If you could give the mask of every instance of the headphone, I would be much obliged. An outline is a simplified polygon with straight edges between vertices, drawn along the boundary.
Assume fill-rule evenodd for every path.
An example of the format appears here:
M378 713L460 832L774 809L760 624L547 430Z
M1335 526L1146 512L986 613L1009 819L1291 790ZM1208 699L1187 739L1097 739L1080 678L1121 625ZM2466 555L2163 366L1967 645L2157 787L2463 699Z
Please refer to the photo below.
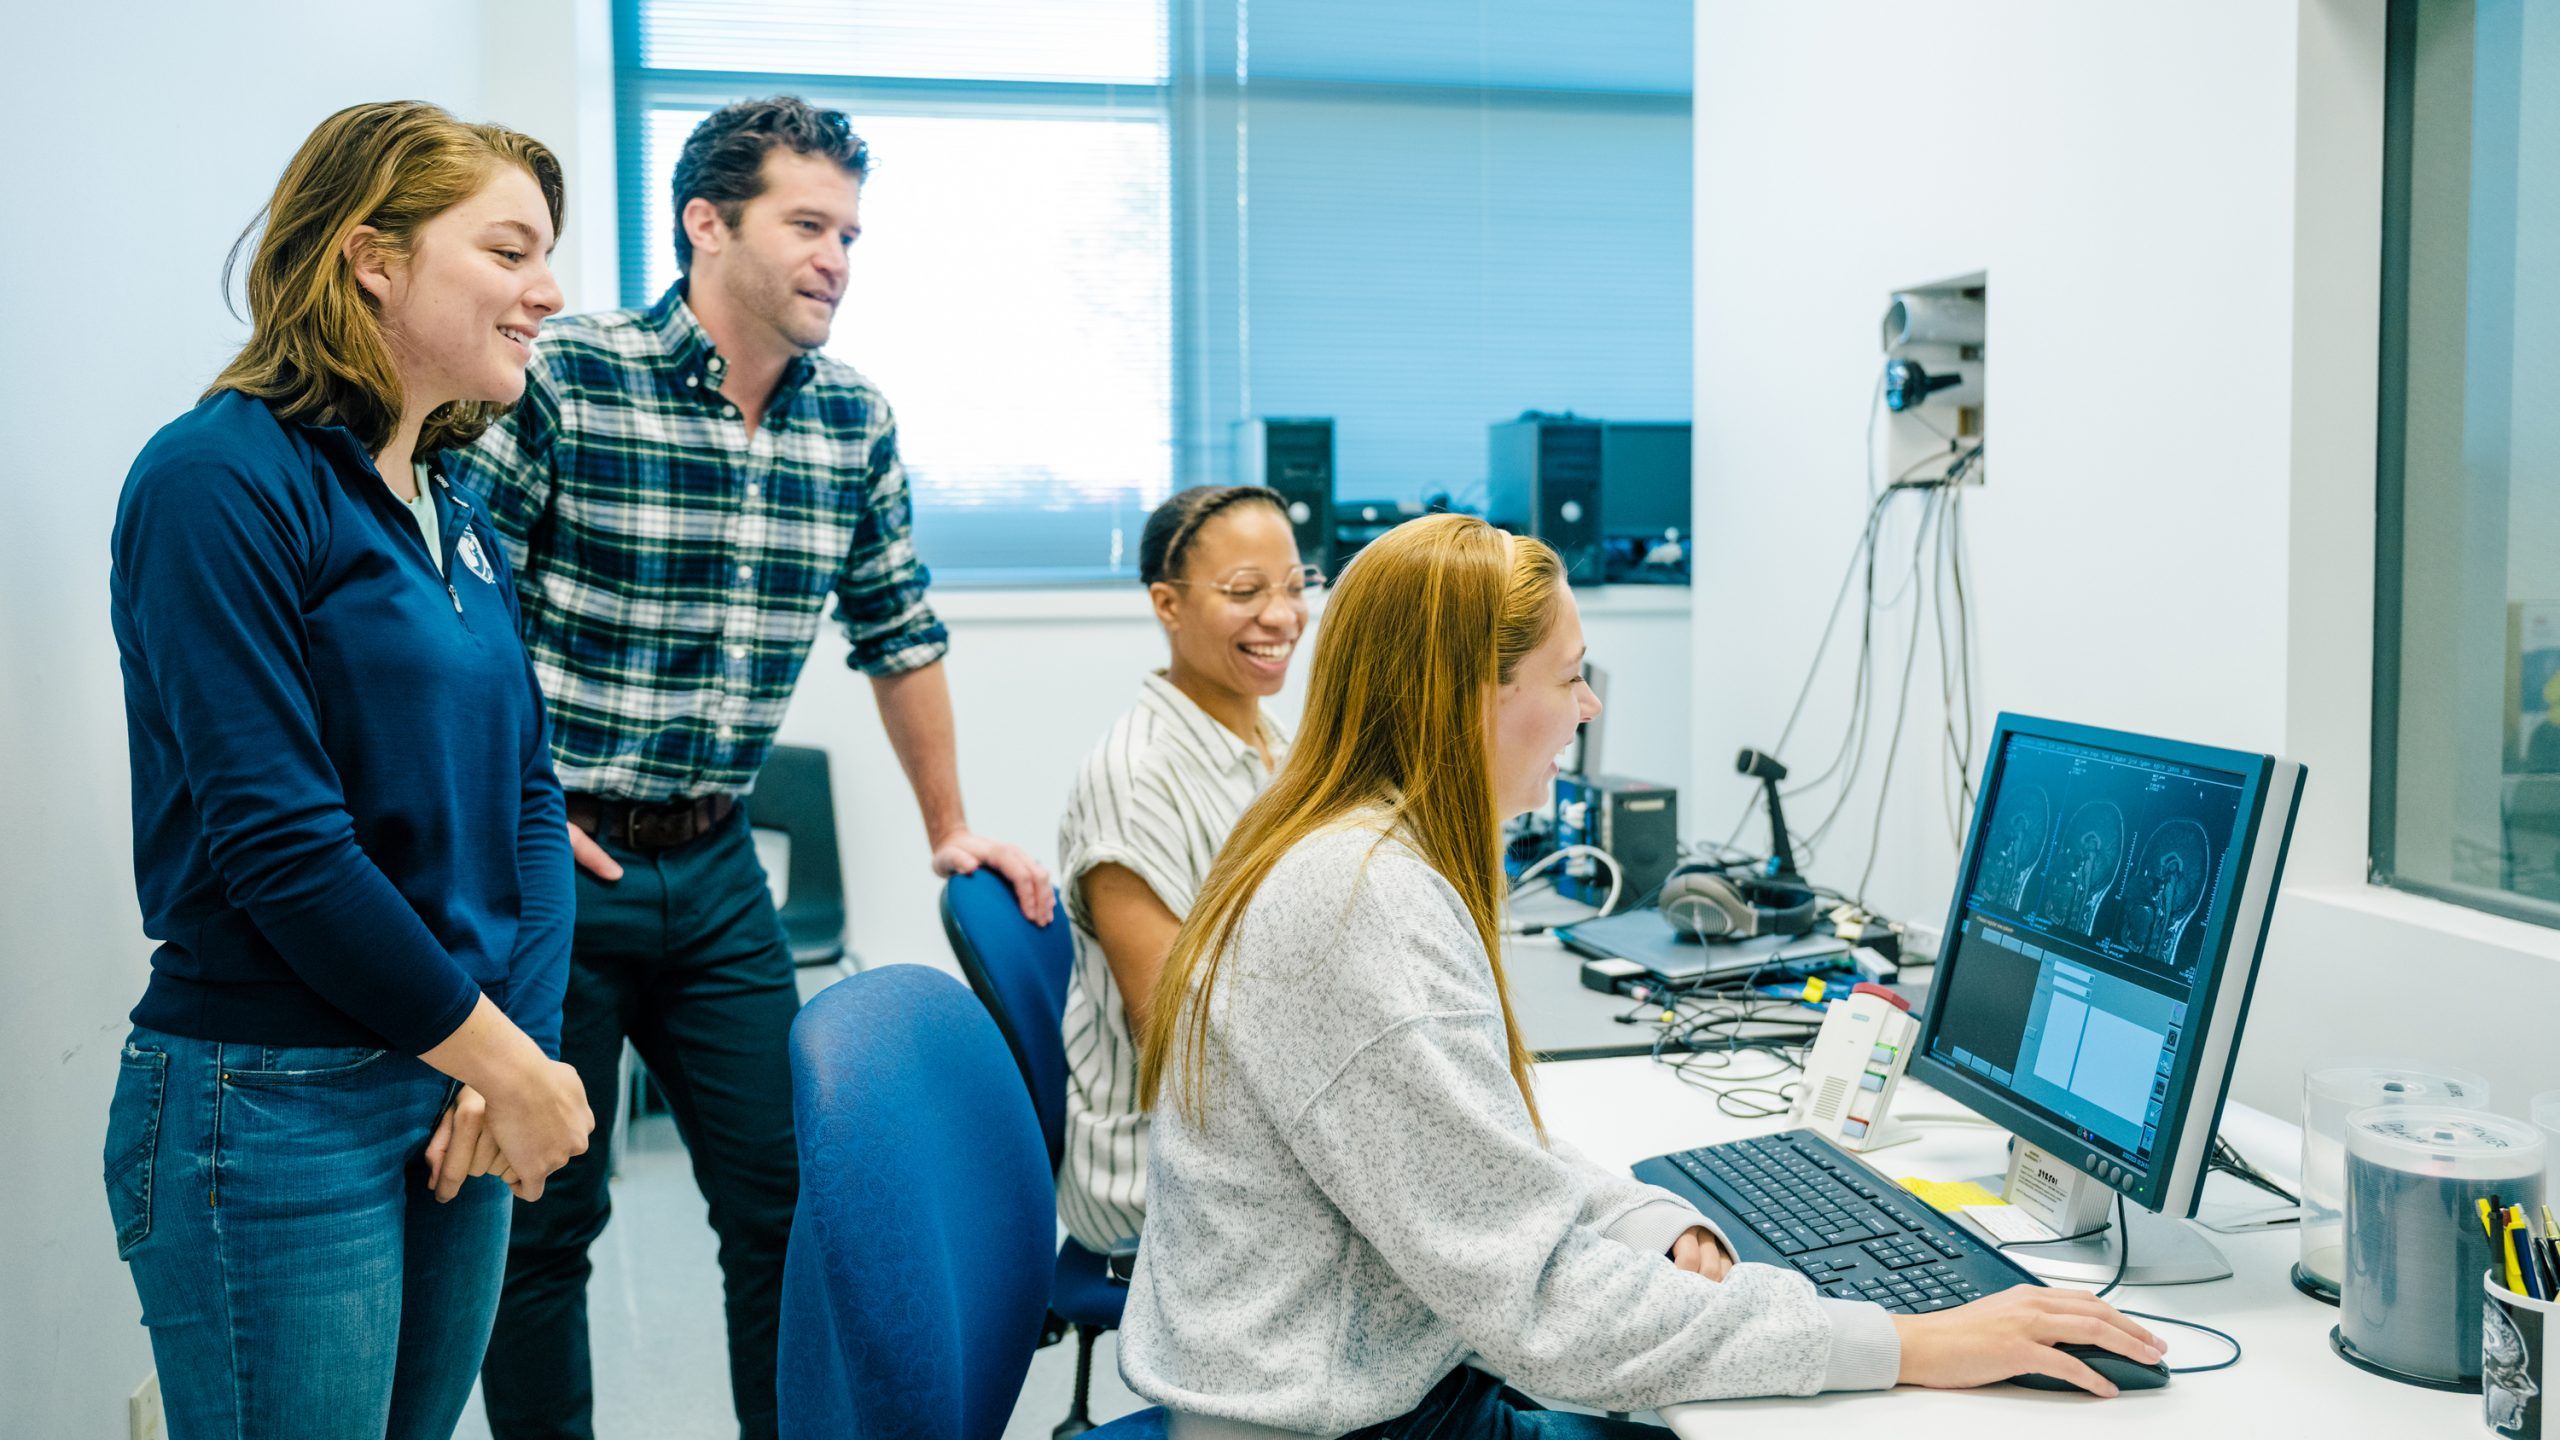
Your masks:
M1815 928L1820 900L1810 889L1745 875L1736 877L1720 866L1694 864L1677 867L1662 884L1656 906L1680 938L1702 941L1731 941L1763 936L1799 936Z

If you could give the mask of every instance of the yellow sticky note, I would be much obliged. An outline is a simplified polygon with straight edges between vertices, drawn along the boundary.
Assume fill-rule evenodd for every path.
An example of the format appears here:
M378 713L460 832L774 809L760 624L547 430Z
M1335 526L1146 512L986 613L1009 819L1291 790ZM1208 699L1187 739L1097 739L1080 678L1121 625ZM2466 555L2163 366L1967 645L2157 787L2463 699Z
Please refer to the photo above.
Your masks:
M2001 1198L1978 1184L1968 1181L1932 1181L1915 1177L1898 1177L1897 1183L1941 1213L1953 1214L1966 1206L2002 1204Z

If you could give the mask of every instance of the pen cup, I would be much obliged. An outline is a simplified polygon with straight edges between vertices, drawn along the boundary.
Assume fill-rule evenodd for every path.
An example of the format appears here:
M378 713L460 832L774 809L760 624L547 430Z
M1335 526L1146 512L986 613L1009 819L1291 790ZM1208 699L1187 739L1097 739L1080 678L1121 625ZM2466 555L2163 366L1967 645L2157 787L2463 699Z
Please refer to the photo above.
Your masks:
M2543 1440L2551 1408L2552 1362L2560 1347L2554 1345L2553 1333L2560 1330L2560 1304L2532 1299L2505 1288L2503 1270L2494 1268L2484 1273L2486 1298L2482 1311L2482 1350L2484 1421L2490 1433L2520 1440ZM2549 1431L2554 1440L2560 1440L2560 1426Z

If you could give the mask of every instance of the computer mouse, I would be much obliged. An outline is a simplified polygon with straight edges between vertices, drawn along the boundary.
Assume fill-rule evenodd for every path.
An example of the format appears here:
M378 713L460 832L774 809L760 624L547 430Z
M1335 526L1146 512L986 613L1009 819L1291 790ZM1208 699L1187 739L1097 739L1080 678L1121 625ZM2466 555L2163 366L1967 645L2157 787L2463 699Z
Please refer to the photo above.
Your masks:
M2156 1389L2169 1383L2170 1373L2164 1364L2141 1362L2104 1347L2081 1343L2067 1343L2054 1348L2081 1361L2124 1391ZM2026 1388L2051 1391L2081 1391L2082 1387L2068 1380L2040 1373L2028 1373L2012 1377L2011 1383Z

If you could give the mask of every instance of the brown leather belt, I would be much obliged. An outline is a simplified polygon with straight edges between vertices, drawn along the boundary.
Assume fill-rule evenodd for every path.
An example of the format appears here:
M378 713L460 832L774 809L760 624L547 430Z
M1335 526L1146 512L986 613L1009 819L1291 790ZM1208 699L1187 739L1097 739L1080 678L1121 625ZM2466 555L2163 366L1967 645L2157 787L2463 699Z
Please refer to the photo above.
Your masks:
M659 803L625 801L588 794L569 793L564 796L568 821L593 837L640 851L661 851L686 845L713 831L736 807L736 797L725 793Z

